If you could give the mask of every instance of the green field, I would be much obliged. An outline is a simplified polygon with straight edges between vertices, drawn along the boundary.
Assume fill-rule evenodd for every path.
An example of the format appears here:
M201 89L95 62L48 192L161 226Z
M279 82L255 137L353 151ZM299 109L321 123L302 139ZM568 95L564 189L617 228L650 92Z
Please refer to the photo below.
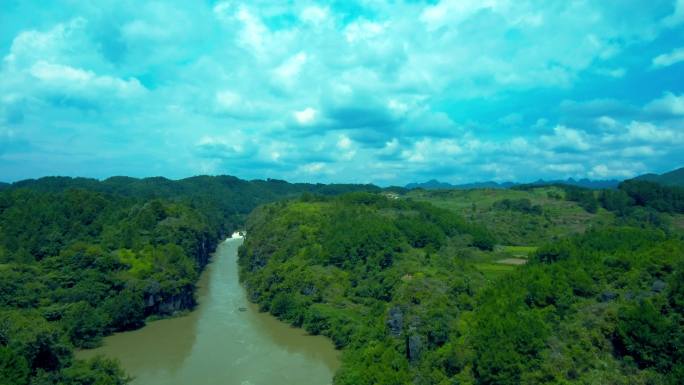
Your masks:
M539 248L535 246L517 246L509 245L507 246L500 246L501 251L510 255L514 257L523 258L527 258Z
M484 262L479 263L474 263L475 268L482 272L485 277L489 280L494 280L510 272L514 271L517 267L516 265L512 265L496 263Z
M404 196L408 199L429 202L439 207L445 208L461 215L468 220L488 227L496 237L499 243L518 246L538 245L545 242L584 232L588 228L595 225L613 223L613 214L600 208L596 214L589 213L575 202L564 200L563 190L557 187L545 186L526 191L503 189L441 190L412 190ZM532 206L540 206L540 214L502 209L496 204L505 200L519 201L527 199Z

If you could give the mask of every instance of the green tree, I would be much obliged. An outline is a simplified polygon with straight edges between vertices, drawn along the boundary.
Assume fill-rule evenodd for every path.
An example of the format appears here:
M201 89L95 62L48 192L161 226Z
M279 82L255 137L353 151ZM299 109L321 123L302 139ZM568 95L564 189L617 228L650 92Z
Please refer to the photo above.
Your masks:
M0 346L0 377L3 385L24 385L28 383L28 377L30 372L28 364L25 358L13 350L8 347Z
M69 306L68 310L66 311L63 319L63 323L68 336L74 345L78 347L91 348L97 346L100 342L104 328L108 323L103 314L98 310L86 302L80 301Z

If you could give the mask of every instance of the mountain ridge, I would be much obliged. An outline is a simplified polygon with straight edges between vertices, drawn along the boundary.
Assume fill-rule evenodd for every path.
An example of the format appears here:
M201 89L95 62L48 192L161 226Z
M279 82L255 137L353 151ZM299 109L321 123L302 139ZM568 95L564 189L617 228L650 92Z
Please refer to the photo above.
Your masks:
M429 190L444 189L475 189L480 188L505 189L520 185L534 185L565 184L593 189L616 188L621 181L612 179L610 180L592 180L585 178L579 179L570 178L563 180L551 180L547 181L542 179L528 183L506 182L500 182L489 181L458 184L451 184L447 182L441 182L435 179L420 183L413 182L406 185L406 189L412 189L421 188Z
M677 186L684 186L684 167L680 167L680 168L667 172L661 174L651 173L644 174L633 178L633 180L646 181L658 183L666 185Z

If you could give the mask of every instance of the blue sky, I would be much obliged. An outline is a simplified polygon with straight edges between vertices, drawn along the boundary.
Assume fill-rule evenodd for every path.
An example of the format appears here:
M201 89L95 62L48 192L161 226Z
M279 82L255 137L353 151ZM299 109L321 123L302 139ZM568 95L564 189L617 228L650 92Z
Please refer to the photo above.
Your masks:
M684 164L684 0L546 1L507 0L375 1L161 1L53 1L3 0L0 4L0 180L10 181L47 175L103 177L115 175L184 177L199 174L229 174L244 178L276 178L294 181L404 183L434 178L451 182L494 180L530 181L539 178L624 178L651 171L664 172Z

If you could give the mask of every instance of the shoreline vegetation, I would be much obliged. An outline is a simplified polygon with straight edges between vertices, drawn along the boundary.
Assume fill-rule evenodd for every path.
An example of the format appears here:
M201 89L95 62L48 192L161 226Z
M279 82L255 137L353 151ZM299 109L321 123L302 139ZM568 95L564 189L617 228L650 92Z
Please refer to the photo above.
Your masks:
M321 336L312 336L279 320L268 313L260 312L257 306L248 301L243 288L238 279L237 250L243 239L228 238L221 242L206 269L202 272L196 293L198 306L184 317L177 317L152 322L140 329L120 333L104 338L102 346L94 349L78 351L76 357L80 359L86 359L99 355L117 359L124 370L135 377L134 384L149 385L238 385L246 383L261 384L299 385L304 384L322 385L329 384L339 364L338 352L328 338Z

